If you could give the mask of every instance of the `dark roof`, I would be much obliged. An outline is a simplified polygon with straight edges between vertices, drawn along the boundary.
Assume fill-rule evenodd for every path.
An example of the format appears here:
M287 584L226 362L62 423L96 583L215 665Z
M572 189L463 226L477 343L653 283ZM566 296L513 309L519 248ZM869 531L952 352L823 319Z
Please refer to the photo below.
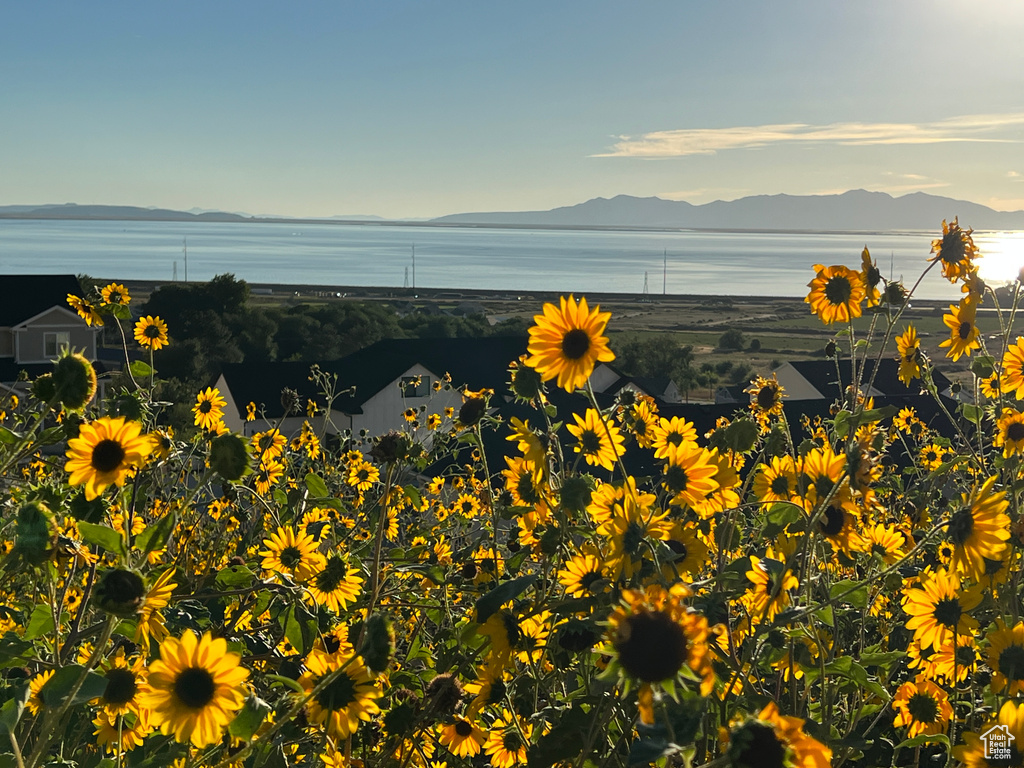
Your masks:
M495 336L479 338L385 339L339 360L315 363L327 374L338 374L338 391L355 387L354 394L344 395L335 401L334 407L348 413L360 413L363 404L417 363L439 376L450 373L455 387L464 385L473 390L489 387L499 393L506 389L509 363L526 352L526 336ZM302 398L322 399L316 385L308 380L313 362L251 362L223 365L222 372L242 417L248 402L263 403L269 418L282 416L280 401L281 390L287 387L296 390Z
M805 379L828 399L838 398L852 381L851 362L847 359L840 360L838 369L842 385L837 378L836 360L811 360L791 361L790 365L800 373ZM904 395L918 395L921 391L920 381L912 381L910 388L898 379L899 362L891 358L883 358L880 362L878 372L874 380L874 388L883 394L891 396ZM939 371L933 369L933 377L939 392L945 391L952 383ZM869 358L864 367L863 384L869 381L875 366L875 360Z
M8 275L0 276L0 327L12 327L39 314L56 305L70 311L66 298L69 293L81 295L82 291L76 275Z
M632 381L646 393L659 399L666 393L672 383L671 377L666 376L650 377L632 376Z

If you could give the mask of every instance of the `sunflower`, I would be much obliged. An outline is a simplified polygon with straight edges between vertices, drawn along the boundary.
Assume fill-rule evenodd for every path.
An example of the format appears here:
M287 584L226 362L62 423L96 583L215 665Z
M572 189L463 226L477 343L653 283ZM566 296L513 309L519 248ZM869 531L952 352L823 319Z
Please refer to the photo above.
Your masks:
M481 507L479 499L474 494L461 493L452 506L452 512L458 514L469 521L474 518L479 514Z
M264 495L268 493L270 488L280 480L284 473L285 468L283 464L274 458L270 458L265 456L261 460L252 475L254 488L257 494Z
M505 479L505 488L510 493L515 504L521 506L536 507L544 502L541 470L525 458L505 456L507 467L501 474Z
M951 225L945 219L942 224L943 237L933 241L931 252L936 255L928 260L932 262L937 260L941 261L943 276L952 283L961 278L967 278L974 268L972 259L979 255L972 237L973 230L964 231L958 224L956 217Z
M131 301L131 297L123 284L111 283L101 289L101 296L104 302L108 304L128 305Z
M903 549L907 538L892 525L887 526L880 523L872 527L868 527L861 535L863 549L870 555L878 555L886 565L892 565L902 558L905 553Z
M107 682L103 694L91 703L95 706L102 706L111 717L129 712L138 713L140 707L138 699L138 695L145 685L146 672L145 661L140 657L130 664L125 660L123 649L119 649L107 666L104 676Z
M568 424L567 429L578 441L574 448L575 452L583 455L589 465L602 467L610 471L614 468L616 459L623 454L623 439L618 427L606 420L595 409L588 409L583 419L577 414L573 414L576 425Z
M784 396L784 389L778 382L775 374L769 379L758 376L750 382L750 386L743 391L751 396L750 409L757 414L772 415L778 415L782 413L782 400Z
M218 424L223 420L223 412L226 402L217 388L208 386L204 391L200 392L192 409L195 425L205 430L216 431Z
M1006 690L1006 695L1013 696L1024 690L1024 622L1019 622L1010 629L1001 618L996 620L996 627L987 637L989 644L987 662L992 671L992 690L997 693Z
M793 765L802 768L830 768L833 753L827 746L803 732L804 720L790 716L784 716L779 713L777 704L770 702L755 717L735 722L727 733L729 764L738 768L786 768Z
M282 433L276 429L272 429L262 432L255 433L250 439L252 447L255 454L262 458L273 459L278 457L282 454L287 443L286 439ZM360 453L359 460L363 459Z
M32 715L38 715L46 706L41 693L42 689L54 674L55 670L51 669L42 672L32 678L29 682L29 697L26 703L26 706Z
M964 354L970 357L972 350L980 348L979 329L975 323L976 317L976 306L962 304L960 305L950 305L950 314L943 315L943 322L950 330L950 337L939 344L940 348L950 348L946 356L956 361Z
M603 591L607 591L608 586L604 563L595 553L584 553L573 557L565 563L564 568L557 573L558 580L565 588L566 594L572 597L580 598L595 597ZM594 590L593 586L599 582L604 586L604 590Z
M963 734L964 744L953 748L953 756L967 768L1012 768L1024 765L1024 704L1013 701L1005 701L999 711L997 717L988 721L981 730L981 734L969 732ZM993 750L988 742L989 734L994 731L1001 731L1009 736L1000 748L998 755L992 755Z
M164 619L160 611L168 606L173 590L179 585L172 581L175 569L172 567L162 572L158 578L154 581L146 595L140 615L137 621L135 640L141 644L144 649L148 651L150 644L150 637L161 643L168 635Z
M330 654L314 649L308 655L305 662L306 672L302 674L298 681L308 694L330 675L331 681L309 700L306 711L308 722L315 724L327 724L328 735L336 739L346 739L357 730L361 721L368 721L381 710L375 701L383 695L360 657L341 652Z
M134 339L142 346L157 351L169 344L167 324L158 316L146 316L139 319L134 326Z
M652 542L667 540L671 531L671 524L667 519L667 514L655 506L657 499L653 494L637 492L634 478L628 477L626 489L614 488L614 500L611 504L607 515L598 526L598 535L611 538L611 548L608 558L608 564L615 578L622 575L630 579L641 567ZM600 515L597 505L593 504L588 509L596 521Z
M611 313L599 311L599 306L591 312L584 297L576 304L574 296L560 298L560 308L546 302L542 314L534 316L535 325L529 329L527 365L537 370L544 382L557 377L557 385L570 392L582 387L588 380L597 362L610 362L616 358L608 346L608 340L603 334Z
M142 435L142 424L119 417L115 418L103 417L89 423L81 424L78 437L68 440L66 471L70 473L69 483L74 486L85 484L86 499L91 502L112 484L122 487L129 472L134 468L141 466L154 449L154 442L149 435Z
M1024 414L1013 409L1004 408L996 426L996 433L993 440L993 446L1002 447L1004 459L1019 454L1024 454Z
M551 614L547 611L543 611L536 615L524 618L519 623L519 637L516 644L517 658L525 664L537 664L543 656L551 629Z
M530 427L529 422L513 417L508 421L512 429L512 434L506 437L506 441L517 442L517 448L525 458L538 467L547 467L545 440Z
M153 721L165 735L173 734L178 742L190 742L199 749L219 742L223 731L243 705L246 693L243 684L249 673L240 663L239 654L228 652L226 640L205 633L201 638L191 631L186 631L180 639L168 638L160 646L161 658L150 665L147 689L139 695L142 704L151 711Z
M699 504L719 486L714 477L718 471L718 466L711 462L707 450L694 443L683 443L673 451L664 470L662 485L672 496L670 503L675 506L694 506Z
M639 446L645 448L650 448L653 444L658 422L655 407L647 398L639 400L630 411L630 418L631 430Z
M920 341L913 325L909 325L904 333L896 337L899 365L898 377L907 387L914 378L921 378L921 368L922 354L920 348Z
M903 591L902 605L904 612L910 616L905 627L914 631L914 637L924 646L930 646L937 649L950 642L955 634L968 634L978 628L978 623L969 613L978 606L982 599L981 588L977 586L965 590L961 588L960 579L953 573L941 569L934 572L925 572L919 585L907 587Z
M1000 381L1000 388L1002 392L1013 392L1017 400L1024 399L1024 337L1018 336L1014 344L1008 346L1002 359L1001 366L1002 375Z
M379 480L380 476L379 468L364 460L361 459L352 463L348 470L347 477L347 481L350 486L361 492L369 491Z
M292 529L282 527L262 542L266 549L259 553L263 557L262 566L265 570L288 575L295 581L304 582L311 578L326 566L325 557L317 551L319 542L303 530L296 534Z
M363 581L358 568L350 567L346 561L336 555L331 555L326 561L321 570L312 577L307 588L312 599L316 604L324 606L336 613L343 611L349 603L356 599Z
M999 373L994 371L991 375L983 378L979 378L978 383L981 394L988 399L995 399L999 397L1001 393L1001 379Z
M753 491L756 497L763 503L789 502L797 492L797 475L793 458L787 455L772 457L770 464L761 464L754 478Z
M685 576L691 576L698 573L708 562L708 546L700 537L695 526L681 521L676 521L665 543L675 556L663 564L662 573L670 583Z
M487 738L487 734L473 721L462 717L456 716L453 723L443 726L439 738L440 742L453 754L462 758L474 756L478 754Z
M844 266L831 266L815 265L816 277L807 285L811 290L805 300L811 307L811 311L819 317L823 323L846 322L861 315L861 304L866 294L864 284L859 273L853 271Z
M67 294L67 302L89 326L95 325L99 327L104 325L102 318L92 303L85 299L76 296L72 294Z
M924 734L932 735L944 732L953 712L945 691L923 675L918 675L915 680L906 682L901 686L892 702L892 707L898 711L893 723L896 727L908 727L907 737L912 738Z
M769 558L761 559L750 556L751 568L745 575L751 586L743 597L743 602L752 619L760 623L773 621L776 615L790 603L789 590L796 589L799 585L798 579L790 570L786 569L784 563Z
M493 768L511 768L517 765L525 765L527 761L527 749L532 733L532 727L530 723L522 720L505 709L502 715L494 720L483 747L486 754L491 756L490 763Z
M931 443L921 448L919 455L919 461L922 467L927 470L934 470L939 468L949 457L951 453L949 449L935 443Z
M951 515L947 529L947 538L955 547L951 564L959 572L977 580L985 571L985 558L999 560L1010 536L1010 519L1005 513L1009 505L1004 491L993 492L996 479L994 475L985 481L980 488L975 488L970 495L963 494L963 507Z
M958 635L956 639L956 649L951 643L943 646L929 657L929 678L941 677L952 684L955 672L956 682L964 682L977 670L980 660L980 655L973 636L969 635Z
M661 417L658 422L654 431L653 445L655 449L655 458L670 458L672 453L685 443L697 443L697 434L693 423L679 417L668 419Z

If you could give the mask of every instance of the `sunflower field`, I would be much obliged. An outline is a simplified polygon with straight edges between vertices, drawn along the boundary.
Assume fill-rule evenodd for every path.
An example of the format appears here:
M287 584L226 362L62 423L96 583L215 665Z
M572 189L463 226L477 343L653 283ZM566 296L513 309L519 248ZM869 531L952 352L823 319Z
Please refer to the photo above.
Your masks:
M1009 307L980 279L971 231L945 223L922 272L939 268L959 300L945 317L947 354L974 382L941 393L915 329L902 318L916 287L882 279L866 248L858 267L816 265L806 302L823 323L838 329L828 354L854 373L826 418L788 422L783 388L774 377L751 381L750 404L702 435L685 418L660 416L653 400L627 391L603 408L588 382L596 364L615 360L605 333L611 315L570 296L543 307L530 331L526 356L510 362L508 392L462 389L462 405L443 417L406 412L407 429L369 438L328 430L337 380L313 369L328 406L294 435L272 428L245 438L224 426L224 395L212 387L195 394L193 431L176 433L165 425L171 404L156 398L157 371L139 360L99 404L95 370L81 354L65 349L48 374L0 396L0 768L240 767L673 766L779 768L1024 765L1024 625L1021 595L1024 476L1024 337L1013 336L1022 284L1012 285ZM128 351L148 353L173 342L161 317L131 318L128 290L113 284L68 301L88 323L117 325ZM877 407L869 395L879 360L898 358L899 379L931 396L945 418L927 425L911 408ZM975 326L976 312L988 301L1001 330L987 337ZM583 406L570 413L553 406L555 392L572 393ZM499 404L510 400L531 411L530 418L502 418Z

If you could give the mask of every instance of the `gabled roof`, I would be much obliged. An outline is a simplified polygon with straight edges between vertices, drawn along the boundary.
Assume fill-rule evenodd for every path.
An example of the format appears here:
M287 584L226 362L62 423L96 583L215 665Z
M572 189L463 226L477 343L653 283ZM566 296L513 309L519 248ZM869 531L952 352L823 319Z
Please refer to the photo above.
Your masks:
M287 387L298 392L303 403L306 397L321 399L315 385L309 381L310 367L316 363L327 374L338 374L338 391L355 387L354 394L344 395L335 401L334 407L349 413L360 413L364 403L418 363L439 377L450 372L454 386L466 386L472 389L490 388L498 392L505 390L509 363L526 352L526 336L478 338L391 339L383 340L339 360L322 362L251 362L223 365L222 372L242 416L249 401L265 405L268 418L276 418L282 415L281 390Z
M788 363L794 369L827 399L839 398L852 379L850 359L839 360L837 377L836 361L831 359L792 361ZM909 387L898 379L899 361L886 357L881 360L873 384L874 389L886 396L916 395L921 393L920 381L912 381ZM939 371L933 369L933 378L939 392L946 390L951 382ZM863 380L864 385L870 380L875 367L875 359L870 359L865 362Z
M38 315L53 306L59 306L67 310L67 297L69 293L81 295L82 290L76 275L0 275L0 327L11 327Z

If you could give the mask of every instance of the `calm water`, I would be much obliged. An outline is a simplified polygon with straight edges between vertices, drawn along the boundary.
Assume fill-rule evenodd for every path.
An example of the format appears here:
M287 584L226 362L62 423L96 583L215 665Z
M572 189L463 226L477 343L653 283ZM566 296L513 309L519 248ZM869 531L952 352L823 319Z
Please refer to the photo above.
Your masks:
M415 245L415 281L419 287L533 290L643 292L645 271L650 293L663 292L663 253L668 255L666 286L669 293L802 296L815 264L859 266L861 249L867 244L884 274L902 275L909 286L925 265L935 233L817 234L670 232L635 232L284 224L0 220L0 273L76 272L105 278L171 280L176 262L178 278L184 279L183 241L187 236L189 280L205 280L227 271L249 282L401 287L412 275L412 252ZM1024 232L974 234L983 254L983 276L994 283L1012 279L1024 261ZM958 291L939 278L937 270L919 288L920 297L956 300Z

